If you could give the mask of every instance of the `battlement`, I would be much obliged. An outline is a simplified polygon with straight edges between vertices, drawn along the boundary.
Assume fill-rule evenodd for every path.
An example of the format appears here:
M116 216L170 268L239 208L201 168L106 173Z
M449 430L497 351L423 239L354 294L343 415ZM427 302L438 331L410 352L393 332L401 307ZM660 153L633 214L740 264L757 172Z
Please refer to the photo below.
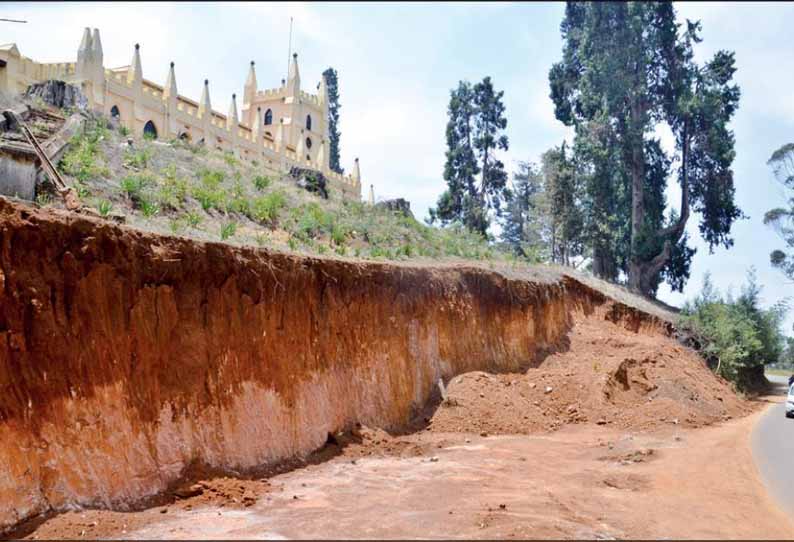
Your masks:
M307 167L320 171L330 180L340 186L345 197L360 199L361 182L357 159L352 175L343 176L331 170L329 164L327 104L324 80L318 86L318 95L300 89L297 53L292 57L288 77L279 88L258 89L253 61L244 87L242 119L233 94L228 114L214 110L210 102L209 81L205 80L201 98L198 102L177 93L175 63L171 63L167 80L163 85L144 78L139 45L135 45L132 60L129 65L111 69L104 67L102 47L98 29L91 30L86 28L77 51L77 59L73 62L39 63L20 54L16 44L0 45L0 90L11 93L23 93L30 84L52 79L59 79L81 86L91 108L115 119L135 134L159 138L180 138L228 151L245 160L263 159L286 172L293 166Z

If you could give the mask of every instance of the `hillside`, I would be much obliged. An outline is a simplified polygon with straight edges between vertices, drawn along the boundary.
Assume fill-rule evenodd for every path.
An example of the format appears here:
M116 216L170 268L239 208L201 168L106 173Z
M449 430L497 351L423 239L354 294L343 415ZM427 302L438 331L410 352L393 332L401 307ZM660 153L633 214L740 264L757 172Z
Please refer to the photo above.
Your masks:
M671 322L677 320L677 309L633 294L624 288L565 267L521 260L460 227L430 227L409 216L383 206L343 200L331 185L327 198L301 187L293 176L268 174L259 164L240 161L230 154L174 140L165 142L131 137L123 128L114 128L106 119L96 118L86 123L84 131L73 138L59 166L62 173L76 189L82 201L101 217L155 233L234 245L259 247L284 252L349 259L431 264L436 267L469 265L495 270L508 277L552 282L567 274L611 297ZM62 202L50 193L44 185L36 202L43 207L63 208Z
M327 198L299 186L295 177L271 175L256 162L245 163L231 154L178 141L159 141L131 138L124 129L113 129L103 118L87 122L85 130L74 138L59 167L75 186L82 201L107 218L122 218L126 223L143 230L240 245L250 245L311 254L395 260L454 258L477 260L506 260L510 257L494 249L478 237L458 228L442 229L425 226L410 216L360 202L344 201L331 184ZM39 204L60 206L55 198L44 195L38 199Z

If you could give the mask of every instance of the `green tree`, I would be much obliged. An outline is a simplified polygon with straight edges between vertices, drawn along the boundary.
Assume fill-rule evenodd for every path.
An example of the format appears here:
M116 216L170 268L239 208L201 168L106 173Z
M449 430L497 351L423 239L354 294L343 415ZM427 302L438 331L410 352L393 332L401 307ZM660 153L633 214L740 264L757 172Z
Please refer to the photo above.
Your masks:
M338 77L336 70L330 66L321 74L324 78L326 86L328 99L328 112L329 152L329 161L330 169L338 173L343 174L345 169L340 166L340 148L339 111L341 107L339 102Z
M683 307L680 327L692 333L701 346L701 351L711 362L718 373L734 382L741 388L756 387L763 378L763 365L780 361L785 351L786 341L781 331L781 325L788 309L786 303L779 303L767 309L760 308L761 287L757 283L755 270L751 268L748 272L747 281L737 299L723 298L713 286L708 275L704 278L704 284L700 295Z
M546 202L541 172L533 162L518 162L518 170L513 173L512 186L507 193L506 206L502 228L501 238L516 255L535 260L542 260L546 253L547 219Z
M566 148L566 142L559 146L546 151L541 158L543 177L543 185L547 200L550 232L550 248L552 261L565 265L570 265L574 257L581 255L582 249L582 214L579 202L579 189L574 165Z
M495 92L489 76L482 81L472 86L469 82L461 81L456 89L451 91L446 132L447 151L444 172L447 189L439 198L436 208L430 210L430 221L439 220L443 225L458 220L469 229L486 236L490 223L489 212L493 211L498 217L507 192L507 175L503 163L495 156L499 150L508 150L507 136L503 133L508 123L504 115L503 91Z
M699 231L711 248L718 245L731 246L730 229L733 222L743 215L734 202L733 174L730 168L734 157L734 138L727 126L738 105L739 89L731 81L735 71L733 53L722 51L702 67L693 61L693 45L701 41L698 35L700 24L687 22L685 33L680 34L672 4L668 2L568 2L561 30L564 41L563 59L551 67L549 78L556 117L566 125L579 126L594 121L608 125L615 133L614 143L620 152L608 154L613 168L622 168L628 178L630 201L630 230L626 262L629 287L647 295L654 294L661 274L673 278L674 286L682 286L691 252L685 245L685 226L693 209L701 216ZM649 149L648 135L662 122L667 123L676 137L676 157L679 163L678 180L682 188L681 211L674 219L657 208L660 202L656 195L664 193L666 178L661 182L647 170L670 160L661 160L656 148ZM621 182L613 177L609 183Z
M794 255L791 251L794 247L794 196L788 195L788 208L780 207L769 210L764 217L764 223L774 228L784 241L786 250L776 249L769 255L772 265L782 270L788 278L794 279ZM774 152L767 163L772 167L775 175L790 195L794 189L794 143L789 143L781 147Z

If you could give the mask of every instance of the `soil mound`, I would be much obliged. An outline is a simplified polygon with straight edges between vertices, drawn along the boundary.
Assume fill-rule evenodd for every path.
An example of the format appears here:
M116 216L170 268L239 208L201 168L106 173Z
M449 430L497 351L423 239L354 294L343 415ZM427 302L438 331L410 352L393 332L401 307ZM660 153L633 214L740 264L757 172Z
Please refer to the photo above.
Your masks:
M600 310L588 317L581 317L569 335L570 342L565 350L553 353L525 373L491 374L478 371L466 373L451 379L447 386L447 397L430 420L430 430L441 432L465 432L495 434L524 434L557 429L566 424L589 423L641 430L672 424L690 427L698 427L749 413L749 407L732 389L729 383L714 375L695 352L678 344L674 339L657 332L632 332L606 319L604 310Z

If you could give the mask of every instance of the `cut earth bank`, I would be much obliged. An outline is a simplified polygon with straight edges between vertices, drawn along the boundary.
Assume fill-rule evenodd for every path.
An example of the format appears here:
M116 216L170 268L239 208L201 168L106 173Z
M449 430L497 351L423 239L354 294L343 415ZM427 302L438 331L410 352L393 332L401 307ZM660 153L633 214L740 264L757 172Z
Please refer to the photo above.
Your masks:
M532 537L791 537L794 527L769 499L758 481L746 441L757 407L737 396L692 353L670 337L671 325L572 278L548 270L498 271L463 266L427 267L308 258L148 234L59 211L45 211L0 200L0 527L33 537L343 537L347 536ZM37 519L79 506L116 509L68 512L42 522ZM277 476L266 466L283 462L298 469ZM439 378L447 385L440 405Z

